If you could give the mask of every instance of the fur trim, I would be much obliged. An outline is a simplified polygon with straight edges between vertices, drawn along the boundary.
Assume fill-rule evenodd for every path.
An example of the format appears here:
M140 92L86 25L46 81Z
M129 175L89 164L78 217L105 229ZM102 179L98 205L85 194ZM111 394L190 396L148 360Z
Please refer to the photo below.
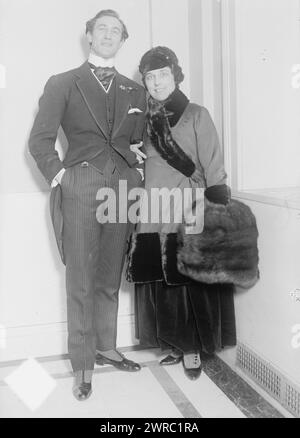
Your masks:
M201 234L193 235L185 235L183 226L180 228L178 236L178 268L181 273L195 280L205 283L233 283L237 286L244 288L249 288L255 285L259 278L258 263L258 253L257 244L258 232L255 218L249 207L239 201L233 200L227 205L214 204L207 201L205 205L204 229Z
M179 272L177 266L177 233L161 233L160 236L161 246L162 262L162 266L165 280L168 285L180 285L187 284L191 281L189 278Z
M159 235L158 233L132 233L127 256L128 257L127 261L126 276L127 281L137 283L146 283L164 279L162 268L161 249Z
M166 113L170 126L173 127L177 124L184 112L189 103L188 98L181 92L179 88L176 87L169 97L163 103L159 101L159 104L163 105L166 111ZM153 102L157 102L150 96L149 103L149 107L150 115L153 115Z
M190 279L180 273L177 268L177 233L162 234L154 233L133 233L129 247L126 272L126 277L127 281L137 283L146 283L163 280L169 285L181 285L190 283Z

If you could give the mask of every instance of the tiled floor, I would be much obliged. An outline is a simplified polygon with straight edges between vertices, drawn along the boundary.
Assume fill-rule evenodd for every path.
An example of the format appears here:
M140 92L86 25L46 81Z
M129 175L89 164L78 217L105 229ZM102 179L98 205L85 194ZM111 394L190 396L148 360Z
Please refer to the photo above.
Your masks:
M119 371L110 366L97 367L93 379L93 394L86 402L77 402L72 394L72 388L73 380L69 361L63 357L38 359L38 363L55 381L55 387L49 395L37 409L33 411L20 399L7 383L5 379L21 366L23 362L14 362L0 365L0 417L31 417L56 418L60 417L119 418L227 418L283 417L280 413L217 357L204 359L203 363L204 369L199 379L191 382L184 374L182 364L162 368L158 363L160 356L157 350L126 351L126 357L142 364L142 370L137 373L128 373Z

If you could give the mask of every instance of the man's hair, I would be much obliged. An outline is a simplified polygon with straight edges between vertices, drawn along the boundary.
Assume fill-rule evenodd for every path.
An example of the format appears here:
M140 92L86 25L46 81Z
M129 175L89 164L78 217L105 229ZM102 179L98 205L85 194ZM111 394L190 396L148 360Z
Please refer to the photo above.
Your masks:
M122 20L121 20L119 15L116 11L109 9L105 9L107 10L102 10L94 17L88 21L87 20L86 27L86 35L88 32L92 33L94 29L95 24L98 19L104 16L108 16L116 18L121 24L122 26L122 40L126 40L129 36L126 26Z

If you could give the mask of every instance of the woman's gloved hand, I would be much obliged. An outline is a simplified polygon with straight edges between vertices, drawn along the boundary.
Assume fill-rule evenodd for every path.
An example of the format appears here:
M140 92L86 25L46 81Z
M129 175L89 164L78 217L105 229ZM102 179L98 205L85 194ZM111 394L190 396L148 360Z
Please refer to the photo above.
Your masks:
M231 191L229 187L225 184L221 185L217 185L213 186L207 188L204 193L206 198L211 202L216 204L220 204L227 205L229 202L231 198Z
M193 173L190 177L193 181L199 184L202 184L202 186L205 186L205 182L203 169L198 165L196 163L195 168L195 169Z

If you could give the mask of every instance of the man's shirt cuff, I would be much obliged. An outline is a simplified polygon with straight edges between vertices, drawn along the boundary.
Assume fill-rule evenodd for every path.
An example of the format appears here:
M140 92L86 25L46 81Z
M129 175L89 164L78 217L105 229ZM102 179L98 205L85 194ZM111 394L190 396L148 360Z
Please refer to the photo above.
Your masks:
M61 180L63 175L66 170L64 167L63 169L61 169L53 179L51 184L51 188L53 188L57 186L57 185L61 183Z

